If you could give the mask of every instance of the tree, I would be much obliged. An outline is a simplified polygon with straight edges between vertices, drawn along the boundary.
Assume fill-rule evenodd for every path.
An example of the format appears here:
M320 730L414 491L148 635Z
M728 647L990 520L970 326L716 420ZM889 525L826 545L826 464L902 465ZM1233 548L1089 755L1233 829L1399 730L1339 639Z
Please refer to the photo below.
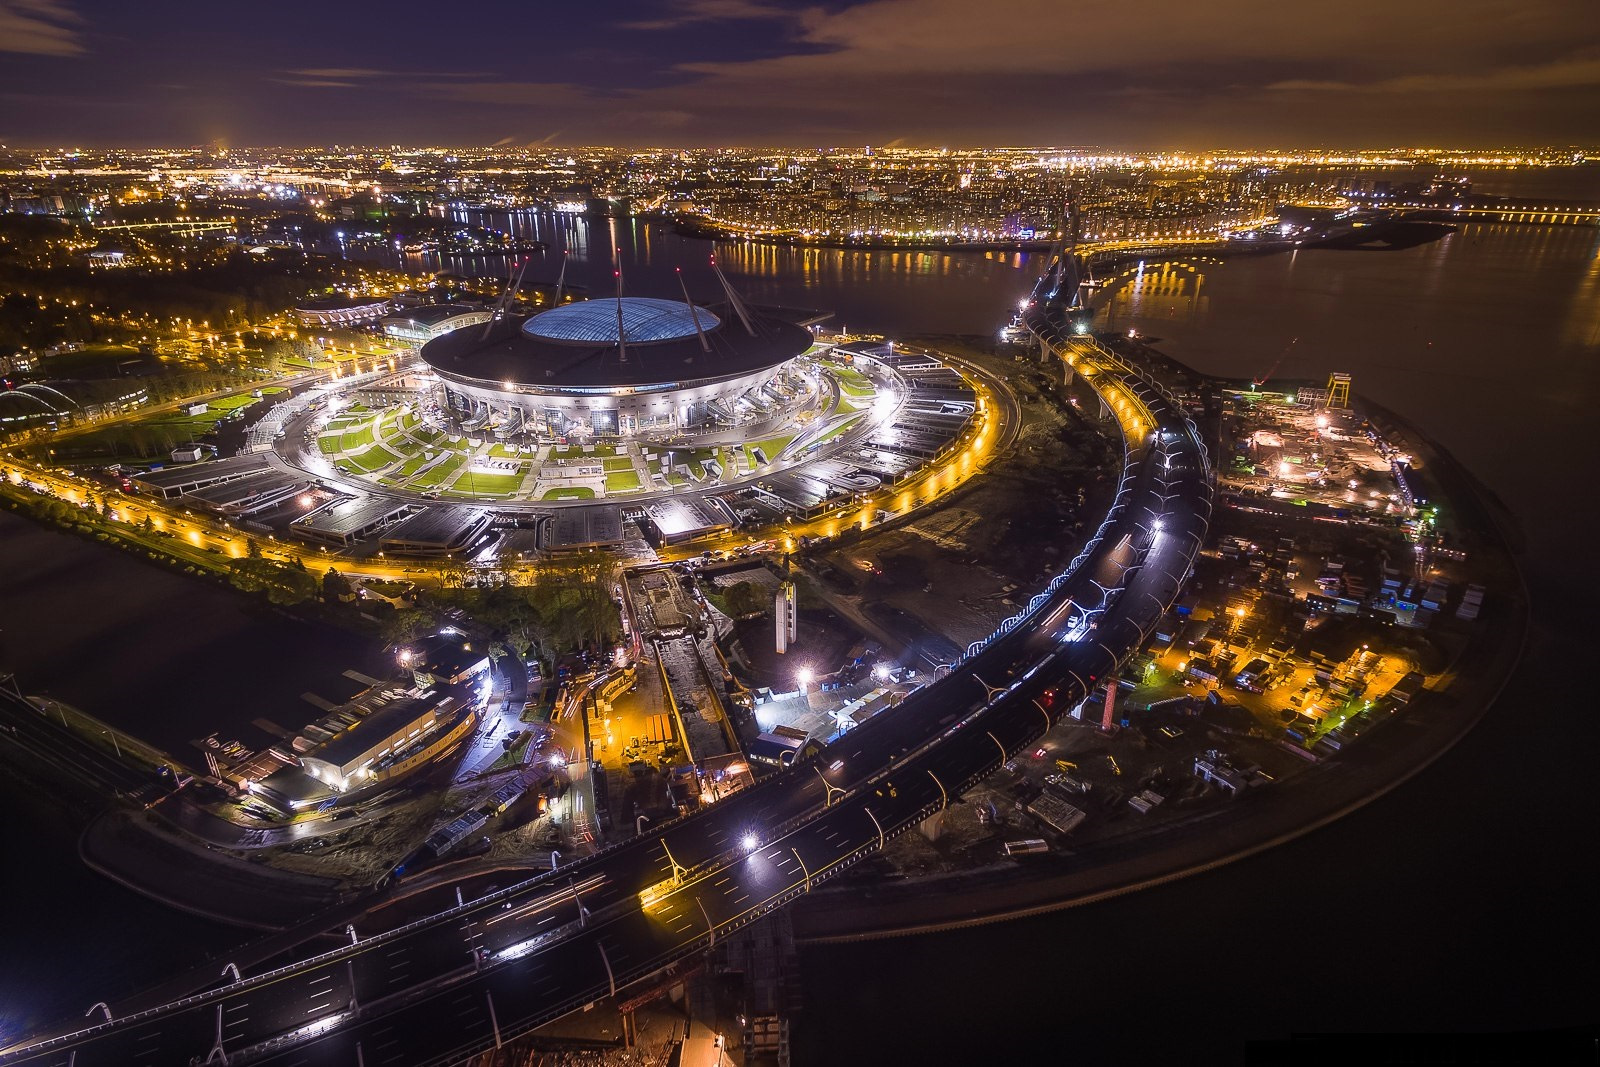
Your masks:
M331 566L322 578L322 593L324 601L331 603L340 602L348 602L355 599L355 591L349 580Z
M764 589L752 582L744 581L735 584L728 588L723 596L729 614L735 618L762 612L767 606L767 598L764 594Z
M246 552L248 557L254 559L259 559L263 557L262 549L258 540L252 536L246 537Z
M383 626L383 635L389 643L397 645L407 645L436 630L436 621L430 613L414 607L398 608Z
M230 566L230 581L235 587L247 592L264 592L271 603L286 605L298 604L312 598L316 592L316 581L310 574L261 558L245 558L234 560Z
M436 564L443 585L448 588L454 588L463 586L471 569L465 561L450 555Z

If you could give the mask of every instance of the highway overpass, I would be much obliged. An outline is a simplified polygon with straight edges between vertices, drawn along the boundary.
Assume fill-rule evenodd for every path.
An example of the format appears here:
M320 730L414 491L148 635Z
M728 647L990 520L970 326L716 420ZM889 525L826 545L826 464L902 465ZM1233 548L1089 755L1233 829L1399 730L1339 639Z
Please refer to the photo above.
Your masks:
M585 859L397 929L263 974L245 976L159 1008L105 1020L0 1053L0 1065L159 1067L189 1063L422 1067L455 1063L651 976L840 874L933 815L1041 736L1095 688L1113 683L1119 664L1139 649L1178 595L1208 531L1213 491L1210 462L1200 436L1178 402L1144 372L1075 335L1065 306L1047 291L1051 268L1023 319L1046 353L1070 363L1115 411L1125 447L1120 482L1105 520L1069 566L989 638L970 647L939 678L806 761L725 800Z

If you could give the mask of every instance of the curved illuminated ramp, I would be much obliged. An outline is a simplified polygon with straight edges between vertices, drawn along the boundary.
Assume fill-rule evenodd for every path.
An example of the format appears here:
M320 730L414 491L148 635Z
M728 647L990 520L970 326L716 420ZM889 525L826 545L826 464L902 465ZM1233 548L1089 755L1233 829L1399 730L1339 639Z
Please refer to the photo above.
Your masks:
M130 1017L0 1054L0 1063L92 1067L220 1061L282 1065L425 1065L454 1063L650 976L839 874L944 806L1038 738L1140 648L1178 595L1207 532L1213 494L1209 460L1198 434L1178 403L1141 369L1093 347L1073 350L1097 389L1116 390L1123 403L1124 459L1115 499L1103 523L1070 566L993 634L950 662L943 677L847 734L819 755L697 813L591 857L373 939ZM1024 321L1049 352L1062 355L1072 329L1041 301Z

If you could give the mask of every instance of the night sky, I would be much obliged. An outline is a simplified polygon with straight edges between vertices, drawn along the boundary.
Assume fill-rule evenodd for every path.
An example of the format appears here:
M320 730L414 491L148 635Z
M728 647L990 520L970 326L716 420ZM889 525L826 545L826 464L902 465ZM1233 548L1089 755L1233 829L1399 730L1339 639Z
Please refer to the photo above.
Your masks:
M1600 4L1595 0L1359 0L1315 6L1284 0L878 0L791 6L746 0L600 0L463 3L356 0L260 3L176 0L0 0L0 142L13 146L427 144L795 145L1094 145L1126 149L1425 145L1592 144L1600 140Z

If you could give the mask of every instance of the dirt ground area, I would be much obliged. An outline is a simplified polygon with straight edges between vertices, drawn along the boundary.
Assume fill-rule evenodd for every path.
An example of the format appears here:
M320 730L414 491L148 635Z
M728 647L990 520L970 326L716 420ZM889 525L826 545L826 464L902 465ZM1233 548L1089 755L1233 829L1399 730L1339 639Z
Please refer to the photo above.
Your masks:
M749 688L769 687L777 691L796 689L795 671L809 667L819 674L830 672L843 662L846 654L862 638L860 632L849 621L826 609L802 607L797 627L798 638L783 655L776 652L773 620L769 614L738 620L735 624L735 636L730 663Z
M1080 386L1069 387L1045 368L954 348L948 342L938 345L984 366L1008 382L1022 411L1017 442L983 474L941 502L909 518L829 550L815 561L817 571L833 593L859 597L862 607L881 602L907 612L962 647L986 636L1071 558L1114 490L1114 448L1101 431L1093 395Z

